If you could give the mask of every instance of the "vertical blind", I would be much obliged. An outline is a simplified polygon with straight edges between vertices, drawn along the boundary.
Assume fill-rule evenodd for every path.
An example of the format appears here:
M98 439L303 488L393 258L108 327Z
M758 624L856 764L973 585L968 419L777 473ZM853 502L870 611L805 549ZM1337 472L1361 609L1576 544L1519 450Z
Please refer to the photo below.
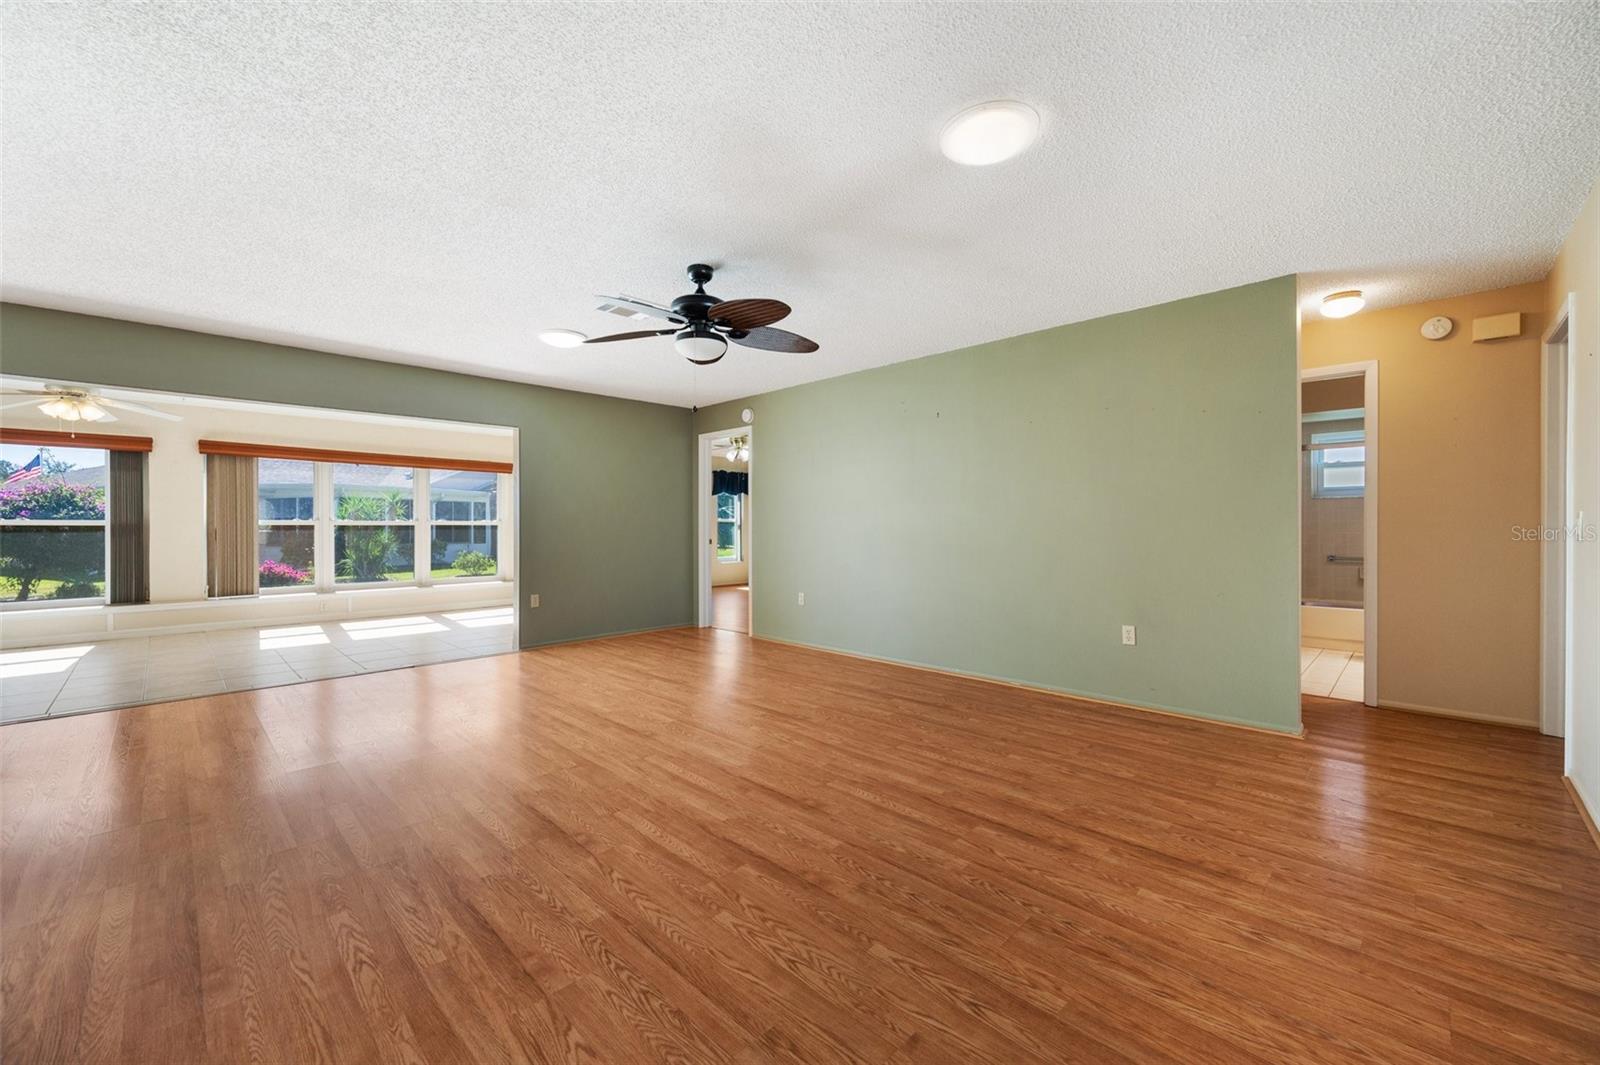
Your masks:
M254 595L257 591L256 549L257 467L255 458L235 455L208 454L206 465L208 596L215 597Z
M109 523L110 545L109 601L112 605L145 603L149 601L149 537L146 510L146 479L147 457L143 451L109 451Z

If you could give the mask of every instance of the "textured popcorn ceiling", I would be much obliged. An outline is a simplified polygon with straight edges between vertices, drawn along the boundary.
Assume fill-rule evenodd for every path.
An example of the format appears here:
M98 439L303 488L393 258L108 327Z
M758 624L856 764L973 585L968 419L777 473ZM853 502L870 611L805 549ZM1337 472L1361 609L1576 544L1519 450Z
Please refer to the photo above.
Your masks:
M1293 272L1304 274L1306 307L1332 289L1361 287L1379 307L1541 278L1600 170L1600 5L1146 5L690 4L677 6L38 4L11 1L3 12L3 288L13 300L685 405L729 398ZM664 339L575 350L548 349L534 335L553 326L600 334L636 327L593 310L595 292L666 300L688 289L681 271L692 260L720 264L715 295L781 297L796 309L785 325L822 343L811 357L733 349L720 365L695 370ZM942 120L969 104L999 96L1027 99L1045 116L1041 143L1016 161L980 170L951 165L935 149Z

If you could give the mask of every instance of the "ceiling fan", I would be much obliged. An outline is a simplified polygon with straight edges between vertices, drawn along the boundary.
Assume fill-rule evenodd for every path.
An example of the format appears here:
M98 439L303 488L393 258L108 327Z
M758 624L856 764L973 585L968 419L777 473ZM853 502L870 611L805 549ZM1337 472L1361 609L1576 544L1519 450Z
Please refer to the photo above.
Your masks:
M109 422L118 420L107 408L145 415L172 421L181 421L182 417L138 404L93 394L87 390L54 386L48 386L42 389L7 389L2 393L9 396L24 396L28 398L0 404L0 411L34 404L40 412L63 421Z
M638 318L657 318L672 323L670 328L629 332L581 340L583 345L673 335L675 349L693 363L705 365L717 362L726 353L729 341L749 348L788 353L808 353L818 351L818 343L794 333L771 327L790 313L789 305L774 299L740 299L724 301L704 291L714 273L712 266L694 263L687 268L688 279L695 285L695 292L677 297L668 307L626 296L601 296L601 310Z

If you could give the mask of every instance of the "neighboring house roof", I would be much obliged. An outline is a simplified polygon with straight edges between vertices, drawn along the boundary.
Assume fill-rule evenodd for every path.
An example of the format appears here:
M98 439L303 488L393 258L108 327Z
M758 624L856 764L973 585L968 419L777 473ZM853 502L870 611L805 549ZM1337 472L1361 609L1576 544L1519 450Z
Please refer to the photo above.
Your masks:
M394 467L371 465L341 466L337 483L348 486L408 490L413 486L411 467ZM261 459L258 475L262 487L305 485L305 463L299 460ZM431 487L438 488L481 492L491 490L496 484L496 474L472 471L440 471L443 475L432 478Z
M83 467L67 471L57 477L48 477L45 479L56 479L68 484L104 486L108 483L107 468L104 464L90 467Z

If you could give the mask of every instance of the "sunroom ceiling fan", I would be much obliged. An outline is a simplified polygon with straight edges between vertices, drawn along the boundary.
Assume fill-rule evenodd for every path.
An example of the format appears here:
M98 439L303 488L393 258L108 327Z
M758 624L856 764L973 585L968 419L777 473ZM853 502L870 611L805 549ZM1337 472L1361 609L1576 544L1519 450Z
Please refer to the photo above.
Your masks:
M4 410L33 405L42 413L62 421L110 422L118 420L109 410L114 409L172 421L181 421L182 417L138 404L94 394L84 389L48 386L42 389L7 389L0 391L0 395L29 397L0 404L0 410Z
M715 273L711 265L692 263L686 272L696 291L678 297L666 306L625 296L601 296L600 310L638 318L657 318L672 323L670 328L636 331L584 339L583 345L673 335L675 349L690 361L704 366L722 359L730 342L749 348L786 353L808 353L818 351L818 343L794 333L771 327L790 313L790 306L775 299L741 299L725 301L706 293L705 286Z

